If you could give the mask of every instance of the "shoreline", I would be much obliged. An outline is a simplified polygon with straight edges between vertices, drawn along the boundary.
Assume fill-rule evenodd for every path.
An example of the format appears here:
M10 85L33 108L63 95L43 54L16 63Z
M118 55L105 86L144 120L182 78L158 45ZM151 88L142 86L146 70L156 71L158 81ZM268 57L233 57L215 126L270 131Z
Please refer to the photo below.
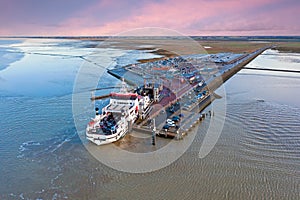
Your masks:
M185 36L190 38L200 44L209 54L213 53L230 52L235 53L250 52L254 50L262 47L267 44L274 46L273 50L274 49L278 50L282 52L295 53L300 53L300 36L233 36ZM110 36L0 36L0 39L4 40L17 39L54 39L77 40L84 41L105 42L118 42L118 44L114 44L114 46L119 48L141 50L143 49L138 45L145 45L154 44L153 49L157 49L159 48L164 51L165 44L163 42L167 37L154 36L152 37L142 37L130 36L126 37ZM156 52L160 55L164 55L167 56L168 52ZM175 36L173 40L178 41ZM171 53L170 57L175 53ZM104 44L105 46L110 44ZM98 48L95 45L94 48ZM204 48L209 47L211 48Z

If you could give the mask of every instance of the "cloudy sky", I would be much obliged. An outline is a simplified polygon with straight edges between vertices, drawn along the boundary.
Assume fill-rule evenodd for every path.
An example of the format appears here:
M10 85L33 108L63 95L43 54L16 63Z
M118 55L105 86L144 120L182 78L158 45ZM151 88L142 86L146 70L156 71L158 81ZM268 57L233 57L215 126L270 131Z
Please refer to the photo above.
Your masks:
M174 30L186 35L300 35L300 0L0 0L0 36L75 36L82 35L86 36L103 35L117 35L122 32L138 28L149 27L159 27Z

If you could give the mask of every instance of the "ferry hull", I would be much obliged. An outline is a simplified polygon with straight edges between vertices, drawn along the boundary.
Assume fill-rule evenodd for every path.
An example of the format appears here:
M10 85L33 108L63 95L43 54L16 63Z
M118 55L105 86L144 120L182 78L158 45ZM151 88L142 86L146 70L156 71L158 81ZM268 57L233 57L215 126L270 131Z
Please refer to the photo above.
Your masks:
M97 145L103 145L112 143L117 141L123 137L127 134L128 130L124 130L122 133L112 134L114 135L105 136L98 134L92 134L87 131L86 134L86 138L90 141Z

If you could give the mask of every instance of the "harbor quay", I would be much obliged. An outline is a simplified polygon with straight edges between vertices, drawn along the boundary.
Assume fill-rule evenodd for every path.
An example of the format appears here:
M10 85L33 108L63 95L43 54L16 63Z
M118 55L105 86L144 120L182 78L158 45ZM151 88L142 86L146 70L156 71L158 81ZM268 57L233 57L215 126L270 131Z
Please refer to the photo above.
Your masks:
M159 136L181 139L197 124L206 118L214 115L213 111L202 111L217 98L222 98L214 93L214 91L256 57L271 46L267 46L250 53L240 54L227 53L190 55L178 57L173 57L146 63L134 64L118 68L108 70L108 73L120 79L122 79L130 85L136 87L150 85L155 85L160 88L157 101L152 102L151 108L145 119L139 120L130 128L129 132L135 132L149 134L155 134ZM180 116L178 120L174 124L170 123L166 123L166 119L175 119ZM155 119L155 124L152 123Z

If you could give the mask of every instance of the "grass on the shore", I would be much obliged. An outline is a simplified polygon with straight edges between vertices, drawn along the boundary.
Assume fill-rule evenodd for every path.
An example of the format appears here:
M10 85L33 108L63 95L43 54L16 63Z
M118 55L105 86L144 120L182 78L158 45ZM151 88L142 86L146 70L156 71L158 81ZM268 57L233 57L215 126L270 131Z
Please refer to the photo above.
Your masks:
M207 46L212 48L206 48L207 53L212 54L224 52L241 53L249 53L255 51L255 50L266 46L272 44L270 43L251 42L247 41L199 41L199 44L203 46Z
M274 49L278 50L282 52L295 53L300 53L300 42L279 42L275 43L276 47Z
M249 53L261 48L268 46L275 46L274 49L284 52L294 52L300 53L300 42L287 42L269 41L271 40L263 41L252 41L220 40L194 40L188 37L179 39L173 38L172 37L168 38L133 38L110 38L104 41L99 45L100 49L102 47L119 48L129 50L146 50L152 53L163 56L163 58L172 57L181 55L196 54L214 54L223 52L240 53ZM141 62L149 62L162 59L162 58L154 58L152 59L148 59L138 60ZM208 47L210 48L203 48Z

